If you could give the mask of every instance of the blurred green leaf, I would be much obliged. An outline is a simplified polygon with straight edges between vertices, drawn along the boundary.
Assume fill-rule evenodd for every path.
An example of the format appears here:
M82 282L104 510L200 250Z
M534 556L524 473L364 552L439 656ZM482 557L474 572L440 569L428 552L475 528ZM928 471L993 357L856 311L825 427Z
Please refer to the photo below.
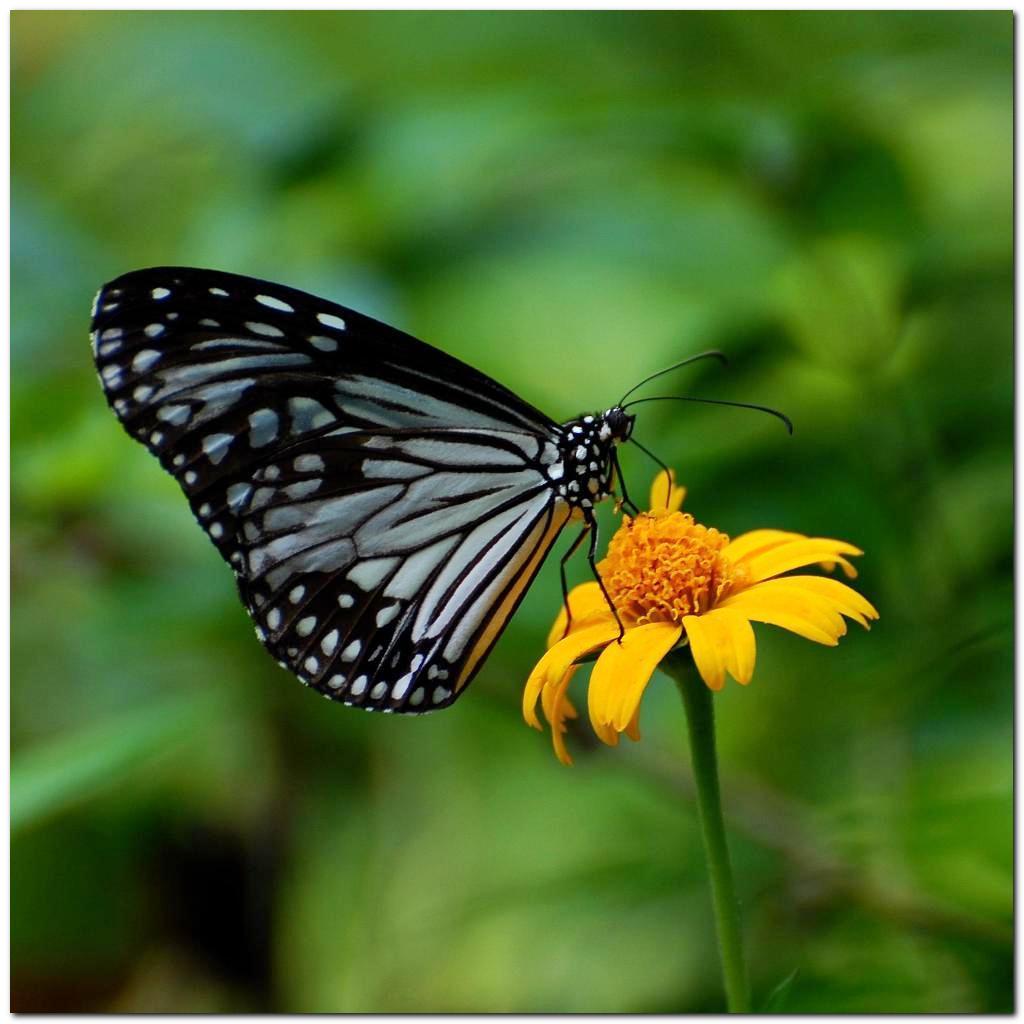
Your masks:
M767 1014L775 1014L784 1012L792 988L800 972L800 968L794 968L782 981L778 983L768 996L761 1012Z
M126 775L143 770L148 763L195 739L197 730L215 709L215 699L207 695L192 695L137 709L104 721L73 735L60 737L13 756L11 771L11 828L16 832L33 826L123 781Z

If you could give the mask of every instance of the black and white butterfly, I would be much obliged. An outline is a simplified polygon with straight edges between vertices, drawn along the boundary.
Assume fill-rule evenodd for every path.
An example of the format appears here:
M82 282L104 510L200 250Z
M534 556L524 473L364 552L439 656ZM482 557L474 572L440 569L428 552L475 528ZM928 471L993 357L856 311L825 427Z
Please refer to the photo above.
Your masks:
M574 517L591 526L594 505L610 496L617 469L614 446L628 438L634 419L618 407L560 425L493 380L439 350L357 312L293 289L233 274L186 268L158 268L128 273L100 289L93 311L92 340L99 377L109 403L128 432L147 447L179 482L198 521L231 567L261 643L304 682L331 698L377 711L420 712L448 706L466 688L501 633L562 528Z
M630 438L634 419L621 405L559 425L491 378L423 342L359 313L294 289L238 275L201 269L164 267L131 272L102 287L94 303L91 342L106 398L128 433L146 446L181 485L198 521L232 569L259 639L283 666L326 697L371 710L419 713L448 706L465 690L503 630L561 530L574 518L583 524L574 549L589 532L591 567L596 540L595 505L611 496L621 478L615 447Z

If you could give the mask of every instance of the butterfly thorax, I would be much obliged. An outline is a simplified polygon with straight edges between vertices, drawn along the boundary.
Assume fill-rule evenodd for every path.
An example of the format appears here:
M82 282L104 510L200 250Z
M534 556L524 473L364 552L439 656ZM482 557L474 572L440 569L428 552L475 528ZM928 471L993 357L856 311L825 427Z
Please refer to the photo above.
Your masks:
M614 486L614 455L616 446L628 439L635 419L618 406L600 413L585 415L562 424L558 443L558 459L547 467L548 476L554 481L556 492L570 507L585 513L598 503L612 495Z

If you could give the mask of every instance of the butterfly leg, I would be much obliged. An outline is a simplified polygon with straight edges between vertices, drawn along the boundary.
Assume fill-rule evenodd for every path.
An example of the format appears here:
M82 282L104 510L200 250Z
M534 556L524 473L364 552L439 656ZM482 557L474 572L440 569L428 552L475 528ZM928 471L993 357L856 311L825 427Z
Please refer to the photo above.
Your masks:
M589 531L590 537L587 559L592 572L611 611L619 628L619 636L616 642L621 643L625 635L625 629L614 604L605 586L596 564L596 552L598 541L598 527L596 519L591 516L587 521L586 527Z
M581 531L560 560L560 573L563 602L566 613L566 623L562 638L568 635L571 628L572 618L566 574L566 563L578 549L591 529L589 525L585 525Z
M613 448L611 455L612 463L615 475L621 488L621 500L620 504L625 507L630 515L635 517L639 513L639 509L629 496L625 479L620 466L616 450Z

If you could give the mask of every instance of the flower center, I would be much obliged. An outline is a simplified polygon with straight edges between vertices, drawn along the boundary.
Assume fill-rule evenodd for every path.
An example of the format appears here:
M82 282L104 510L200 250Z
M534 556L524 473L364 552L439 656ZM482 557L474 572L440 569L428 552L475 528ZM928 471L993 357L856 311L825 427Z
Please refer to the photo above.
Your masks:
M640 514L635 520L626 517L610 543L607 556L597 567L621 618L637 625L653 622L680 622L683 617L708 611L735 586L746 582L746 570L731 564L722 552L729 542L728 535L699 524L686 512Z

